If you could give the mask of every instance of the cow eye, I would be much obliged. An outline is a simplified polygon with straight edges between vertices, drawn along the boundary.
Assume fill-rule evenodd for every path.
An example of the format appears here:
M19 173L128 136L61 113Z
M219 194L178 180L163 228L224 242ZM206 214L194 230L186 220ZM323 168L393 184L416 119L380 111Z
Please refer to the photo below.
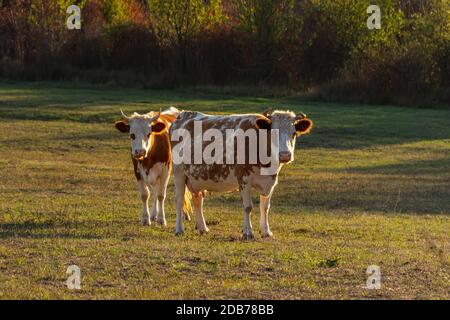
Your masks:
M133 140L135 140L135 134L130 134L130 138Z

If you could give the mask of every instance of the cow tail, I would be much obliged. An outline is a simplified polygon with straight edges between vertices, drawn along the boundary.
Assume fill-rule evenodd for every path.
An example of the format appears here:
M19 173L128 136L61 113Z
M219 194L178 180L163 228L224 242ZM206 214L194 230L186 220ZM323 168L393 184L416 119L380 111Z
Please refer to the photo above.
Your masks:
M189 191L187 190L186 189L184 196L183 208L183 212L185 219L190 221L190 216L193 212L191 204L191 195Z

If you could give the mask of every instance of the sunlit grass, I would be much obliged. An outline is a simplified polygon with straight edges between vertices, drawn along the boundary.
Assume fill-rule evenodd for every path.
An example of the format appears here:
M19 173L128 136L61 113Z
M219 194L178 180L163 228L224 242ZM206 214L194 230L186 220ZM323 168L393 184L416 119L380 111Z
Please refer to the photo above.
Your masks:
M449 298L450 242L450 110L414 109L398 107L358 106L311 103L288 99L273 99L215 93L84 87L71 89L68 85L19 84L0 84L0 298L279 298ZM270 106L306 112L316 123L313 133L298 142L295 162L283 170L273 201L270 218L275 240L239 241L242 218L240 197L236 193L208 195L205 201L205 216L212 232L205 236L197 235L192 222L186 224L187 232L183 237L174 237L175 220L172 183L169 188L167 204L168 225L166 229L156 226L144 228L139 225L140 205L128 152L129 141L112 127L121 106L126 112L155 110L172 105L214 113L259 112ZM66 267L75 263L82 269L82 291L70 291L65 287ZM380 265L382 273L382 290L366 290L366 268L372 264ZM258 231L258 209L253 216L253 225Z

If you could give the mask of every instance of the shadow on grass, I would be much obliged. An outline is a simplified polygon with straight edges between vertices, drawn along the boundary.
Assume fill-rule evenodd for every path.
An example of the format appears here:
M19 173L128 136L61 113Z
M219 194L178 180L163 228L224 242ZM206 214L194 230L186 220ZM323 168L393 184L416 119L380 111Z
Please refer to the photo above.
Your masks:
M43 110L29 109L24 110L6 109L0 109L0 118L10 120L22 120L45 121L71 121L85 123L109 123L113 124L114 120L118 120L119 116L114 115L110 112L86 113L86 114L79 112L68 112L65 110L60 112L56 111Z
M302 148L324 148L344 150L353 150L370 147L379 146L411 143L423 141L428 141L450 139L450 129L441 130L440 125L436 125L430 124L430 127L425 129L412 125L408 127L400 127L403 125L399 122L397 125L393 124L391 128L374 128L372 123L368 121L364 126L361 125L349 127L332 127L328 126L324 127L317 125L310 136L302 137L297 141L297 147Z
M299 144L304 148L355 149L380 145L389 145L450 138L450 110L427 110L385 106L344 105L291 100L293 99L271 99L254 96L245 96L177 90L153 90L108 88L91 86L71 88L71 84L60 86L53 83L32 84L28 83L10 84L0 83L0 92L10 93L14 97L0 102L0 118L12 120L71 121L87 123L96 123L111 124L120 118L119 108L123 108L125 112L146 112L164 107L175 106L181 109L220 113L236 113L261 112L268 107L284 109L307 113L315 123L312 134L300 139Z
M70 239L102 239L103 237L94 234L82 233L75 231L71 232L70 229L55 232L55 228L63 228L65 227L51 221L38 222L30 221L25 221L18 223L6 223L0 225L0 239L15 238L42 239L51 239L55 238ZM70 223L70 227L79 229L80 226L86 226L86 223L76 222L78 223Z
M283 212L295 214L299 214L304 210L318 210L328 212L338 211L345 212L381 212L393 214L443 214L450 215L450 198L449 189L442 185L424 184L417 183L416 185L400 186L394 185L390 181L388 187L381 187L377 188L369 185L365 186L360 184L353 186L344 185L337 190L333 182L313 182L303 182L301 186L302 192L296 191L291 189L287 190L283 190L282 194L276 190L272 203L273 212L277 212L277 208Z
M40 137L31 135L25 138L10 138L0 137L0 145L3 147L16 149L19 146L26 150L30 150L61 151L67 152L74 150L84 149L91 152L93 148L97 148L101 144L106 147L117 141L124 142L114 147L119 149L124 146L127 136L117 131L111 123L110 127L110 131L106 131L101 128L88 131L70 132L72 133L63 134L59 131L54 133L50 132Z
M370 173L393 174L407 174L411 175L426 174L438 174L438 175L442 172L450 172L450 158L445 158L443 159L422 160L414 161L409 161L401 163L392 164L388 165L384 165L361 167L357 167L345 169L350 173ZM449 200L450 198L450 184L449 186Z
M363 124L341 127L339 123L333 123L326 119L321 123L322 118L316 117L315 122L315 127L310 135L302 137L297 140L297 148L301 149L318 148L345 150L353 150L370 147L388 145L412 143L417 142L450 139L450 121L448 121L448 128L443 120L436 122L429 118L429 124L426 128L419 124L409 123L402 118L393 118L383 126L377 126L377 120L368 118ZM16 110L0 110L0 118L12 120L60 121L71 121L85 123L99 123L110 125L111 133L115 131L113 123L119 119L119 115L111 112L85 113L76 113L41 111L20 112ZM99 137L95 132L84 135L89 139ZM73 138L73 135L59 138L69 140ZM237 111L227 110L227 112L239 112ZM425 116L422 120L427 121Z
M38 239L84 239L88 240L103 239L103 237L94 235L87 234L65 233L52 232L47 234L48 233L37 233L15 232L6 232L0 231L0 239L15 238Z
M51 221L40 222L30 221L23 221L25 222L17 223L9 223L1 224L0 227L0 232L5 231L22 231L26 230L30 231L34 230L41 229L53 228L55 225L55 223Z

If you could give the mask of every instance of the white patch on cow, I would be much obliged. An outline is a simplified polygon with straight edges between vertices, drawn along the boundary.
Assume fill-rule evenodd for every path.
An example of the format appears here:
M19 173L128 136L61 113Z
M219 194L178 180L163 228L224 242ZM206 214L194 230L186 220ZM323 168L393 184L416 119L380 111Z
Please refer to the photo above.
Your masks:
M294 159L294 152L296 140L296 131L294 125L295 114L292 112L278 111L273 112L270 117L272 123L271 128L272 130L277 129L279 133L279 143L278 148L280 155L284 153L286 154L290 154L290 160L286 162L292 162Z
M146 170L141 162L138 163L138 168L141 175L141 176L147 185L151 186L156 184L157 180L161 175L166 168L167 166L164 164L159 162L154 165L148 172L148 175L146 171Z
M251 175L249 179L249 183L256 189L258 190L261 195L268 196L272 193L278 181L277 179L278 175L263 175L255 173L255 174ZM263 170L264 168L260 169Z
M128 122L130 129L131 147L131 151L133 156L140 155L139 159L140 158L145 158L147 154L151 147L151 141L150 136L152 131L151 128L152 119L153 118L135 114L134 117L130 118Z
M138 169L141 176L141 179L138 184L139 189L143 203L142 224L147 225L151 224L150 220L157 221L159 224L166 225L164 206L164 202L166 195L167 184L168 184L170 173L170 169L167 164L158 162L147 172L140 161L138 164ZM150 195L150 189L153 194L153 202L151 212L149 215L148 203L148 199Z
M143 203L143 205L141 223L144 227L151 224L150 212L149 211L148 202L150 195L150 190L143 179L142 179L138 181L138 189L141 196L141 199Z
M268 219L268 214L270 207L270 202L271 194L267 196L261 195L260 196L260 229L262 237L264 238L273 236L273 234L270 229Z
M174 163L174 175L175 179L177 220L176 229L177 234L184 232L182 213L183 197L187 186L191 192L198 195L207 190L216 192L240 190L244 210L243 239L252 239L253 233L250 217L253 206L251 198L251 187L259 191L261 203L260 209L261 213L260 224L261 232L264 237L272 236L269 226L268 217L271 196L278 181L278 174L284 164L293 161L296 137L302 133L296 131L295 122L302 118L289 111L275 111L269 117L272 132L278 133L271 136L272 145L270 157L267 148L262 143L268 139L260 139L260 148L266 153L261 155L271 159L275 165L269 168L259 165L252 166L252 162L256 163L256 156L257 150L253 144L249 144L250 152L249 159L242 159L242 155L246 155L245 148L236 161L242 165L234 164L235 159L234 150L228 148L229 143L237 137L243 140L248 133L241 128L249 129L249 124L255 124L262 116L256 115L210 116L200 113L187 112L180 115L170 129L174 133L181 129L188 131L177 135L177 142L180 136L188 138L194 134L194 149L201 149L203 142L202 135L199 131L204 123L209 123L208 130L215 129L226 135L226 164L217 164L212 168L210 164L204 163L198 164L200 155L195 150L189 149L185 146L184 151L189 150L188 160L197 155L193 165L190 161ZM204 221L202 210L198 210L197 221ZM173 151L180 151L177 147L181 142L174 146ZM210 136L216 136L217 132ZM187 157L184 155L178 159ZM199 202L200 207L203 202ZM207 228L205 224L202 228Z

